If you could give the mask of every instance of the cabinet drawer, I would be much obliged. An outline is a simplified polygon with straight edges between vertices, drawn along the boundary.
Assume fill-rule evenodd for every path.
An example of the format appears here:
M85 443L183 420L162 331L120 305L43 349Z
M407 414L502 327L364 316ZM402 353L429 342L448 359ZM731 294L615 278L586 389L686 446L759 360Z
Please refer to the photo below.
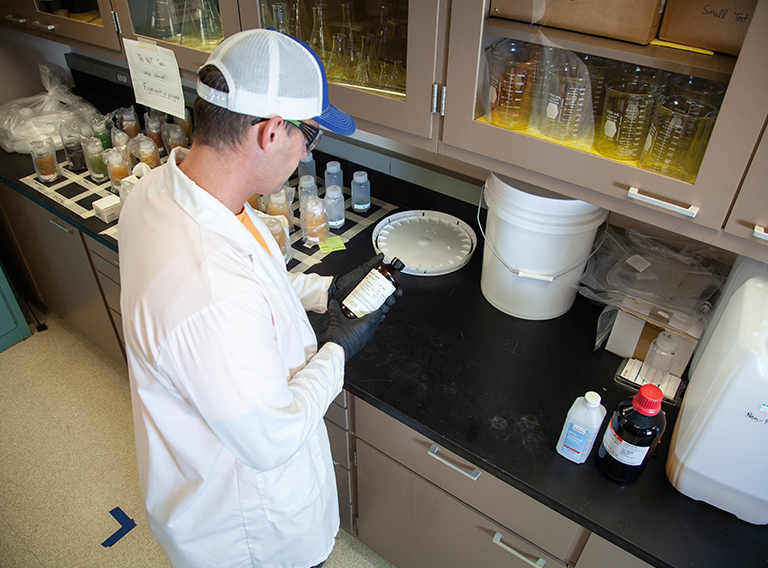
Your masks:
M120 308L120 284L114 281L110 278L99 272L97 272L97 276L108 306L114 311L121 313Z
M348 431L349 427L348 410L338 405L334 402L329 407L324 417L343 429Z
M92 255L90 255L96 269L106 275L114 281L120 284L119 265L119 254L90 237L86 235L85 240L87 247Z
M537 563L548 568L564 567L564 564L480 514L445 492L400 465L364 442L359 442L357 446L358 458L358 539L399 568L439 568L465 566L476 566L486 568L529 568Z
M354 512L351 504L344 502L340 497L338 501L339 506L340 520L340 527L348 533L350 534L354 534Z
M123 331L122 322L122 318L120 313L110 309L110 314L112 318L120 340L124 347L125 345L125 341Z
M432 448L433 442L358 398L354 404L355 412L356 435L413 471L538 546L566 562L575 563L589 535L587 530L486 472L481 471L461 458L440 447ZM478 471L480 475L473 481L467 474ZM451 465L466 471L467 475L458 472Z
M651 568L651 566L643 561L595 534L591 534L582 554L576 564L576 568L613 568L619 566L623 568Z
M334 399L333 403L347 410L348 406L348 393L344 388L339 395Z
M333 460L339 463L343 468L347 470L351 469L349 434L347 431L326 419L325 418L330 443L332 456Z
M352 474L350 470L344 468L340 465L334 465L334 469L336 480L339 498L348 503L352 503Z

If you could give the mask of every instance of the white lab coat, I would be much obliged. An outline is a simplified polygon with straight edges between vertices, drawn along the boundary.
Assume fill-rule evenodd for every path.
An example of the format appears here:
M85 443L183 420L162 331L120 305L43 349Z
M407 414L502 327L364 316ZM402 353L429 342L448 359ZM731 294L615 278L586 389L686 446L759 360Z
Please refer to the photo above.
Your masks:
M325 312L330 279L311 275L288 275L274 238L246 204L253 222L269 244L271 257L225 206L186 177L176 165L188 151L176 149L166 165L151 171L134 187L121 212L119 232L122 295L121 306L129 369L140 480L150 529L174 567L210 567L308 568L328 558L339 526L337 494L324 413L343 386L344 350L336 344L325 344L319 351L305 309Z

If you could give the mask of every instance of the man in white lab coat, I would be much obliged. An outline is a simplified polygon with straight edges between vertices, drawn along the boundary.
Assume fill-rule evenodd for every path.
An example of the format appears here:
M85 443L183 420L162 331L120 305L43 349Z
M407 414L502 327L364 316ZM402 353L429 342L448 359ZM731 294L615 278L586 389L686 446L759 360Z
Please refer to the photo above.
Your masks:
M327 433L322 417L342 388L345 361L369 341L389 306L360 319L347 319L341 314L337 300L363 277L370 263L340 278L287 274L279 247L246 201L252 195L277 193L319 135L318 124L343 134L354 132L354 121L328 103L326 77L320 60L309 48L290 37L268 30L250 30L228 38L214 50L199 74L195 140L190 150L175 149L164 166L154 169L137 183L123 207L119 227L123 325L128 359L140 480L150 529L174 567L214 567L307 568L322 564L331 552L339 525L336 487ZM305 310L327 311L331 322L320 349Z

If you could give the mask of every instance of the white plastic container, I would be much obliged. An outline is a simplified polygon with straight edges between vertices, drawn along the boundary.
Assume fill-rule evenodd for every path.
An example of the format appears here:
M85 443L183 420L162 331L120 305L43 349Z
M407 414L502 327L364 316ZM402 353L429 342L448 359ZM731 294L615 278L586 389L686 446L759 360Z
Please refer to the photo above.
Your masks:
M590 204L558 195L543 189L525 184L525 190L512 187L490 172L485 188L488 212L481 282L481 289L485 297L494 307L507 314L529 320L543 320L560 316L572 307L577 292L576 287L592 248L597 229L607 216L607 211Z
M766 437L768 433L768 276L757 276L746 281L731 297L691 378L673 431L666 467L667 477L681 493L732 513L744 521L755 524L768 524L768 498Z
M597 435L606 414L606 409L600 404L601 398L599 394L593 391L589 391L583 396L576 399L568 412L565 423L556 447L558 453L564 457L578 464L584 463L592 450Z
M326 169L324 173L324 177L325 187L338 186L343 188L343 173L340 167L340 163L337 161L329 161L326 166Z
M300 159L298 166L298 175L300 178L307 175L311 176L314 179L316 176L316 164L311 151L307 155Z
M370 207L370 182L368 178L367 172L362 171L358 171L353 174L353 179L351 185L351 193L352 203L354 211L359 212L367 211Z

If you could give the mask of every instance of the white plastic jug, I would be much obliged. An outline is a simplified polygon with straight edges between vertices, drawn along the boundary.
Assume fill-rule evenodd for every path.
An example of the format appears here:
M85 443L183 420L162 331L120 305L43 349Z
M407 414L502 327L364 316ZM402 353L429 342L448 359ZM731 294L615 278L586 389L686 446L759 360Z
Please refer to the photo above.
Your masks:
M668 478L680 492L694 499L707 502L753 524L768 524L768 498L766 438L768 434L768 276L758 276L747 280L730 299L690 380L674 430L666 466Z

